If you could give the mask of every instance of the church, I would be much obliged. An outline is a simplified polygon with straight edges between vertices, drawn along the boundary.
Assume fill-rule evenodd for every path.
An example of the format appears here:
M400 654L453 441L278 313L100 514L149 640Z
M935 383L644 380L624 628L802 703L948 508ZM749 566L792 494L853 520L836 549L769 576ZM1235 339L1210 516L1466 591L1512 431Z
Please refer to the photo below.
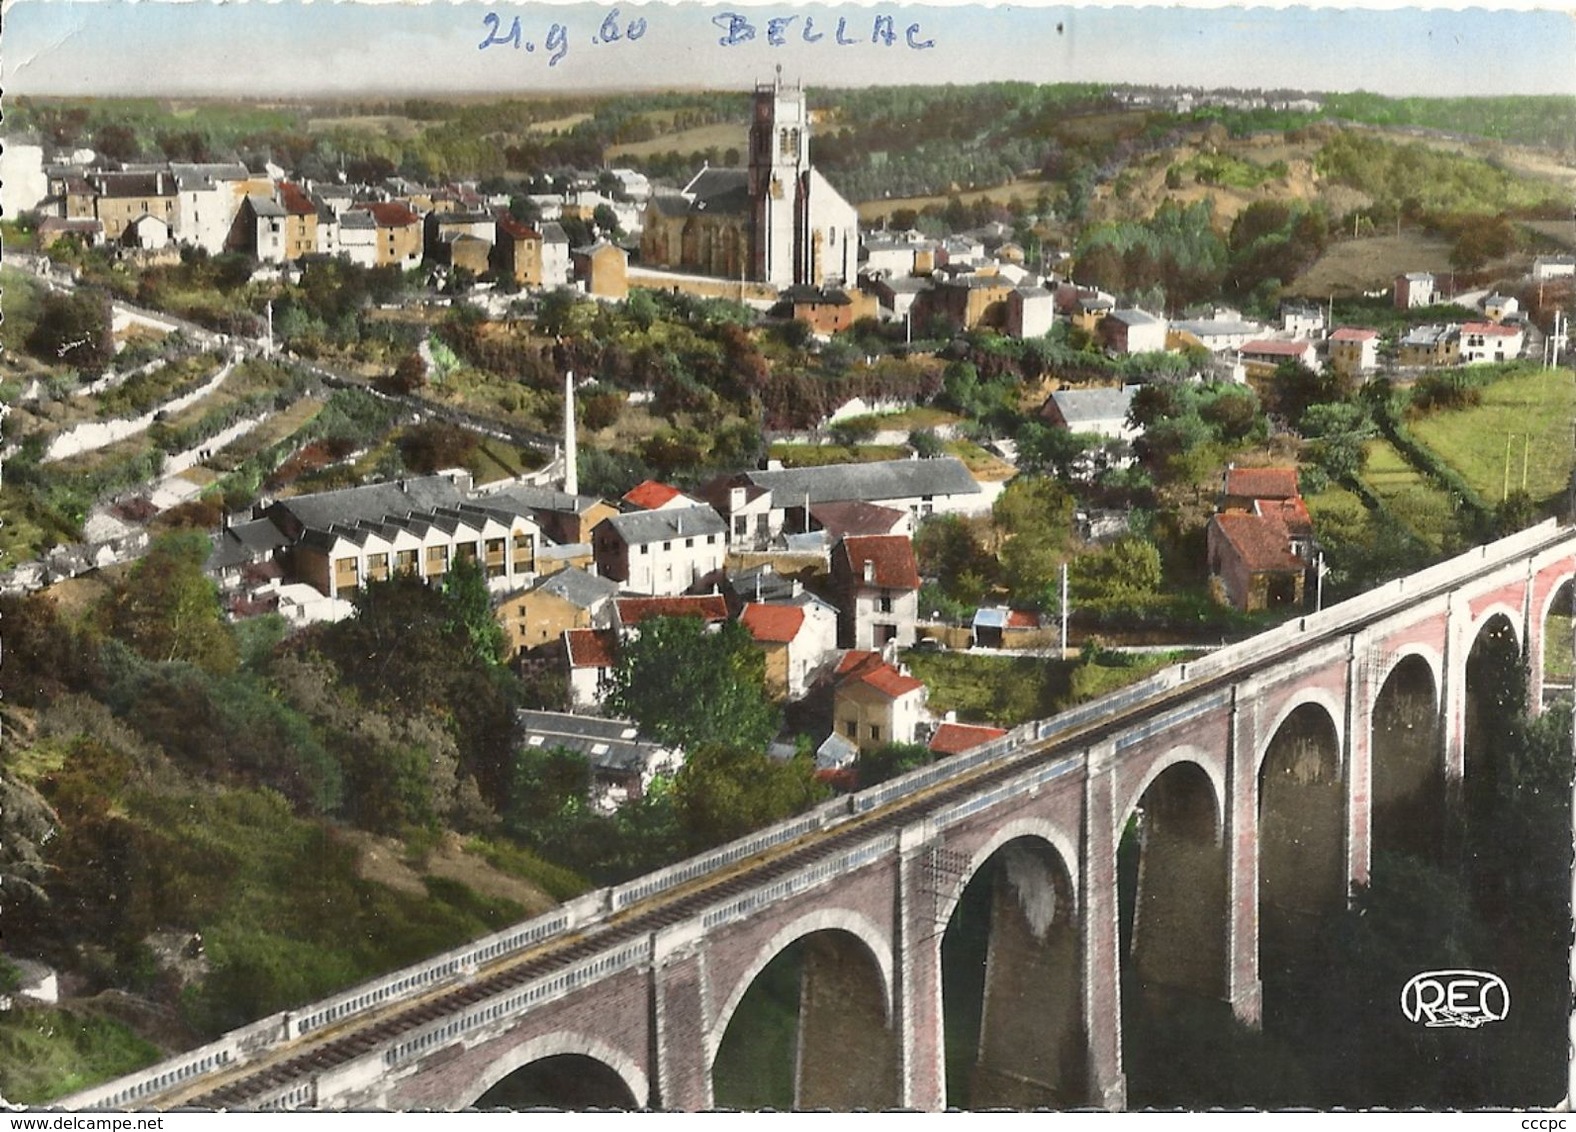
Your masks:
M643 264L724 278L769 283L782 287L852 284L857 274L858 212L809 162L810 120L803 88L784 85L779 74L776 81L756 87L748 143L748 167L743 169L705 167L681 190L658 190L649 201L641 245Z

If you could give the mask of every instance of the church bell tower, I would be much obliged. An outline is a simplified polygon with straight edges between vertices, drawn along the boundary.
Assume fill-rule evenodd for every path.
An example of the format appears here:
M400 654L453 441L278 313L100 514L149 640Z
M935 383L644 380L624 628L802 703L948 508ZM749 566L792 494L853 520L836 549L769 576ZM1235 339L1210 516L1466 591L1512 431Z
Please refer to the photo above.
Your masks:
M809 120L803 88L783 84L780 66L774 82L756 86L749 138L748 182L752 208L751 275L758 280L785 285L809 281L807 228L808 224Z

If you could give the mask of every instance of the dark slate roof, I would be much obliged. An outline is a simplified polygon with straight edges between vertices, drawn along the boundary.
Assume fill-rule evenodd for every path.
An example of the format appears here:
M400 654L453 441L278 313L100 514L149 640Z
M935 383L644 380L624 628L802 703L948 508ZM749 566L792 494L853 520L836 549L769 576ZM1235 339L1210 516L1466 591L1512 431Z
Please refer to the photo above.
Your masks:
M186 191L211 189L223 181L242 181L249 178L250 174L244 165L236 162L222 163L183 163L171 162L169 168L179 188Z
M256 216L263 217L285 217L287 214L285 209L272 199L255 194L250 194L246 199Z
M932 459L888 461L749 472L750 481L773 491L775 507L802 506L807 495L809 503L862 500L868 502L926 496L977 494L982 490L962 462L954 457L941 457Z
M710 505L657 511L636 511L610 517L597 526L611 525L625 544L636 545L668 540L726 533L726 524Z
M552 574L535 587L537 591L554 595L581 609L590 609L599 602L611 598L618 590L617 584L613 581L595 576L577 568L569 567Z
M740 601L769 601L790 599L794 596L794 581L776 572L769 562L729 575L725 584Z
M338 219L341 229L376 229L376 221L372 213L364 209L348 209L339 214Z
M530 485L516 484L478 497L473 501L480 505L492 500L503 501L502 505L515 506L528 510L539 510L563 513L582 514L601 501L595 496L571 495L555 489Z
M562 747L584 754L594 769L641 772L649 762L667 751L661 744L641 738L634 722L594 716L521 709L516 712L522 747L544 748Z
M569 242L566 232L557 221L545 221L540 225L540 230L544 244L561 244L567 246Z
M675 217L687 214L691 205L690 199L678 191L670 189L661 189L653 192L648 205L660 215Z
M749 190L749 175L746 169L708 167L700 171L684 191L693 198L691 211L711 213L748 213L751 205Z
M352 526L361 520L380 521L413 513L426 513L440 507L453 506L465 500L465 495L452 480L442 475L412 478L296 497L278 501L273 506L294 516L304 527L324 529L333 525Z
M1062 417L1073 430L1081 423L1127 416L1137 386L1122 388L1063 389L1053 393L1052 397Z
M234 524L220 531L216 539L214 549L207 563L209 569L222 569L254 561L289 543L289 539L269 519L258 519Z

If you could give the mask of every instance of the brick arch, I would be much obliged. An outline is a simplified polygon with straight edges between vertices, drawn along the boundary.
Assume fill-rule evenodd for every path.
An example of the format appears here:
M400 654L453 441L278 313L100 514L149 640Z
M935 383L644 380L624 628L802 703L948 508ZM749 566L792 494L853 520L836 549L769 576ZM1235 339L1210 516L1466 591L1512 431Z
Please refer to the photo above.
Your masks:
M1496 616L1503 616L1509 624L1519 649L1525 650L1526 644L1522 610L1513 608L1503 602L1496 602L1482 609L1481 614L1473 619L1467 627L1467 643L1466 652L1468 656L1484 630Z
M1376 704L1385 687L1404 661L1411 657L1419 657L1428 667L1432 678L1434 699L1436 708L1440 707L1443 685L1444 662L1440 650L1424 643L1413 643L1404 646L1385 657L1383 670L1378 679L1373 682L1370 709Z
M1265 758L1282 727L1294 712L1303 707L1311 705L1322 707L1335 735L1335 758L1344 773L1345 754L1347 737L1343 726L1344 708L1330 693L1318 688L1299 688L1284 702L1271 723L1260 733L1254 759L1254 782L1263 772Z
M850 935L863 944L878 968L887 1025L892 1022L894 977L893 964L893 943L877 925L862 913L843 908L825 908L803 915L773 935L739 976L706 1034L705 1059L709 1075L736 1009L751 985L768 964L790 945L803 937L822 931L840 931Z
M964 873L949 890L943 909L938 911L938 922L949 923L968 885L996 852L1012 841L1026 839L1041 842L1054 853L1071 886L1074 917L1080 913L1079 866L1081 858L1077 844L1052 822L1042 818L1018 818L1001 825L980 848L974 852Z
M1576 583L1576 569L1562 569L1552 575L1547 594L1543 600L1537 623L1540 627L1546 624L1548 616L1561 589L1566 583ZM1547 578L1548 574L1540 574L1539 581Z
M471 1106L492 1087L518 1069L549 1057L563 1055L581 1055L601 1063L616 1074L623 1082L639 1107L647 1107L650 1103L649 1079L644 1069L625 1053L590 1035L571 1031L560 1031L529 1040L508 1050L484 1068L480 1074L461 1094L464 1099L454 1106L457 1110Z
M1119 839L1121 830L1125 829L1146 792L1163 773L1175 766L1186 763L1194 765L1204 773L1211 786L1216 809L1216 836L1218 840L1222 834L1226 809L1226 794L1224 760L1213 756L1194 745L1184 745L1173 748L1152 763L1123 804L1112 809L1120 818L1113 827Z

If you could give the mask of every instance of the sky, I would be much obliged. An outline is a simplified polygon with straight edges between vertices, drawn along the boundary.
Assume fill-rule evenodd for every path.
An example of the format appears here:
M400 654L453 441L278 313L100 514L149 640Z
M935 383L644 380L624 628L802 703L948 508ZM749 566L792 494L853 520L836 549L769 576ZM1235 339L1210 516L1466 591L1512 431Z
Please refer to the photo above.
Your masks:
M6 94L282 97L333 94L497 93L693 87L735 89L769 78L780 65L786 78L814 86L995 81L1148 83L1183 86L1371 91L1387 95L1576 94L1576 0L1561 9L1522 6L1508 9L1152 7L861 3L841 6L750 0L714 3L524 4L345 2L214 3L209 0L15 0L4 7L0 83Z

